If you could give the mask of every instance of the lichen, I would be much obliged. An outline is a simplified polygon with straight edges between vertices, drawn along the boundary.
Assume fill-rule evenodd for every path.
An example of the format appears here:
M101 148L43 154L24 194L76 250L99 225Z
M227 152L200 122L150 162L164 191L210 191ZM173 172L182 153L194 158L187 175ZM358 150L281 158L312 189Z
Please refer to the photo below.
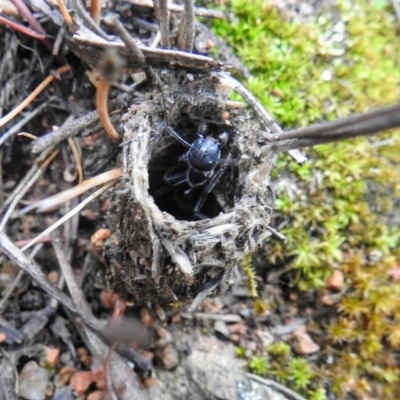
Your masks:
M399 219L395 211L400 202L400 130L393 131L373 138L352 140L317 147L307 151L310 161L301 167L284 155L280 157L276 174L277 199L276 206L276 220L286 220L284 232L287 242L273 241L269 243L268 264L289 264L293 283L300 290L316 291L319 295L332 295L326 287L326 281L335 267L344 272L345 288L328 309L330 322L328 328L315 319L314 331L319 333L317 340L321 347L319 364L312 364L307 383L301 387L290 378L288 362L282 364L282 368L271 368L271 355L265 354L266 375L291 385L309 398L323 399L324 387L344 399L350 392L357 398L397 398L400 393L400 365L393 352L400 343L400 314L398 306L400 300L399 253L400 236ZM246 84L285 128L303 126L317 121L331 119L398 101L400 84L400 44L396 19L389 1L339 1L333 13L327 10L305 23L290 21L274 7L263 1L232 0L230 6L235 16L233 22L219 21L214 24L215 32L226 39L251 71L252 77ZM328 364L322 360L334 360ZM263 364L258 361L252 367Z

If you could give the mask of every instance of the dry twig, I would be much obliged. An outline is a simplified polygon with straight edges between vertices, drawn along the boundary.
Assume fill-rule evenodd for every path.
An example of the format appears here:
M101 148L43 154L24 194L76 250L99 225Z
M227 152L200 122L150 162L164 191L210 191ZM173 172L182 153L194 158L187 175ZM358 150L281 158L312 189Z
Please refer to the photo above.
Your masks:
M115 38L106 34L103 30L98 23L97 23L92 19L90 14L88 13L83 5L81 0L69 0L71 1L71 5L77 14L77 16L83 20L87 27L88 27L99 36L107 41L111 41Z
M46 161L47 157L51 154L54 149L52 146L44 151L37 158L34 163L24 177L15 188L10 196L6 200L0 210L1 213L13 200L23 189L27 185L29 185L31 180L35 181L37 178L34 177L38 172L41 168L41 165ZM40 172L38 176L40 176Z
M143 53L140 47L125 28L118 18L118 15L114 14L107 14L103 19L104 23L110 26L113 31L119 36L124 43L127 49L136 60L141 67L146 67L146 61Z
M110 138L112 140L117 143L121 140L111 121L109 117L108 110L108 96L111 85L109 81L104 78L100 78L97 85L96 94L96 106L98 113L99 118L102 125L105 131Z
M113 181L120 178L122 173L120 168L116 168L118 169L111 170L97 176L84 181L77 185L73 187L55 195L36 202L24 208L20 213L27 213L34 210L37 212L47 212L52 210L64 203L74 198L99 185L109 183L107 182Z
M267 141L271 141L271 135L281 133L282 129L251 92L243 85L228 75L216 74L215 76L220 85L226 86L231 88L244 98L251 107L256 114L262 124L267 131L268 135L264 137ZM300 153L296 148L292 147L288 152L291 157L299 164L302 164L308 159Z
M0 15L0 23L26 35L39 40L43 40L46 38L44 34L36 32L36 31L21 24L13 21Z
M76 282L74 273L62 247L61 242L59 238L53 238L52 243L59 264L67 286L72 299L78 309L84 310L85 314L91 314L90 308L88 306L84 295L81 289Z
M400 103L392 106L382 108L364 113L349 116L349 117L338 119L334 121L317 124L295 130L280 133L272 136L271 141L276 142L271 145L279 151L286 151L293 148L299 148L312 146L324 143L328 143L340 140L377 133L400 126Z
M11 295L24 275L24 270L20 269L17 275L14 279L12 283L7 289L3 295L2 299L0 301L0 314L2 314L8 299ZM29 255L29 257L28 255L29 260L33 260L37 253L42 249L43 245L43 243L38 243L33 249Z
M75 159L77 172L78 172L79 183L83 182L83 172L81 155L81 151L78 147L74 139L70 137L67 140L72 152Z
M53 49L53 45L50 40L46 37L46 33L44 29L35 17L34 17L29 9L22 0L13 0L14 5L15 5L24 19L26 19L33 30L43 36L40 39L45 46L47 47L51 53Z
M96 24L100 24L101 14L101 0L91 0L90 9L90 15L93 20Z
M165 48L170 48L169 33L169 19L168 0L155 0L154 5L155 12L160 28L161 42L161 46Z
M186 51L191 53L193 51L194 37L195 30L194 29L194 9L193 0L184 0L184 10L183 17L184 25L183 29L184 47Z
M0 127L2 127L16 116L32 102L54 79L58 79L58 76L62 74L71 70L71 66L67 65L56 70L54 74L49 75L28 97L9 113L0 119Z
M71 136L71 137L75 135L80 131L92 125L99 120L97 111L93 111L75 120L70 121L68 117L63 125L57 130L40 137L32 144L32 153L35 154L41 153L41 152L50 147L54 146Z
M20 250L24 251L30 247L34 244L38 243L42 238L48 235L70 218L80 211L82 209L89 203L104 193L112 187L116 182L116 180L114 180L99 189L89 196L76 207L69 212L61 218L56 222L46 229L40 234L29 242L26 246L25 246Z
M26 114L22 119L17 122L8 130L1 135L0 140L0 146L9 138L13 135L14 135L21 131L22 127L26 124L33 118L41 111L49 105L55 98L53 95L50 99L42 103L37 107L33 110Z
M42 174L51 162L58 154L59 150L55 150L49 156L43 163L32 178L28 180L26 184L20 187L20 191L16 193L9 207L0 224L0 232L3 231L11 215L14 211L18 203L27 192Z
M64 2L64 0L57 0L57 3L61 13L62 14L67 25L71 32L75 31L74 30L74 24L72 19L66 6Z
M221 11L210 9L199 7L194 7L194 11L195 15L202 17L214 18L219 19L223 19L225 16ZM129 3L137 5L144 7L154 8L155 4L152 0L128 0ZM184 6L170 2L168 5L168 10L174 12L184 12Z

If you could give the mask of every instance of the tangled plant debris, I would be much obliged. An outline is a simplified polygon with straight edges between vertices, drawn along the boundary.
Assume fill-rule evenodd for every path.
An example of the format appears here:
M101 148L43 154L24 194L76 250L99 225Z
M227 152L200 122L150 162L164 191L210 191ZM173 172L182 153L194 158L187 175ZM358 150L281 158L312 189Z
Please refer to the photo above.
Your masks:
M169 303L194 298L205 290L215 289L219 284L228 285L234 267L240 264L244 254L259 245L270 233L267 227L272 207L267 177L275 159L275 153L263 154L258 143L265 141L265 133L243 109L229 109L226 103L228 99L217 75L206 76L193 74L188 79L187 74L178 73L159 76L168 90L151 101L130 109L123 125L127 141L124 150L124 175L125 185L132 188L128 195L124 195L112 201L108 224L111 228L118 220L118 229L110 228L115 234L105 243L110 254L122 254L113 244L129 249L129 254L119 262L136 271L130 284L125 271L114 277L125 283L127 292L134 294L136 301ZM219 133L227 132L226 144L220 148L226 164L217 165L214 174L223 173L213 189L213 193L207 196L202 187L186 196L187 166L183 165L184 183L174 187L165 182L165 177L179 165L179 159L185 152L185 146L180 145L176 138L168 133L168 128L173 126L189 143L195 140L198 127L205 122L211 125L207 137L217 140ZM205 203L203 209L195 210L196 202L204 196ZM171 104L167 120L164 106L167 102ZM152 285L151 290L142 288L146 283ZM161 300L156 300L156 286ZM143 280L138 281L136 276L143 276ZM193 218L201 220L192 222Z

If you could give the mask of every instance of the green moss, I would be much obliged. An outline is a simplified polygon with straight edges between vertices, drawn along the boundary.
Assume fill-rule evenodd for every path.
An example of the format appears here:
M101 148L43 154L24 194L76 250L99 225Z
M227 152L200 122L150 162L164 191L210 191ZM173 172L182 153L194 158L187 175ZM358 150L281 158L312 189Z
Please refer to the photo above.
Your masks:
M268 348L264 355L251 357L248 363L249 369L253 372L263 376L273 377L277 381L290 384L294 390L299 391L307 395L307 398L325 400L326 398L324 389L321 387L316 387L313 383L317 373L316 369L309 363L305 359L295 356L291 350L289 345L284 342L276 342Z
M267 260L273 264L289 263L294 282L300 290L320 290L321 294L328 293L324 286L334 267L342 269L345 276L345 293L332 308L329 327L316 325L319 331L327 330L321 341L321 361L331 356L334 363L305 371L301 369L300 379L294 377L298 361L293 366L288 360L276 366L271 360L266 374L289 384L309 398L325 398L323 387L332 388L341 398L351 393L356 397L395 399L400 393L400 363L393 355L400 342L400 282L395 280L392 272L400 263L400 252L394 250L400 246L400 227L386 225L385 213L394 214L393 209L400 198L400 134L399 130L368 139L359 139L321 146L307 151L310 161L303 166L298 166L285 155L280 156L276 173L278 188L276 205L278 216L287 222L283 231L287 238L287 242L271 241ZM340 0L336 6L341 23L327 12L306 24L288 21L266 1L231 0L231 6L237 18L233 22L217 21L214 30L228 41L251 71L253 77L246 84L284 127L303 126L321 120L331 119L398 101L400 84L400 41L397 24L389 1ZM283 183L288 180L296 183L296 191L289 190ZM390 137L392 143L382 147L374 145ZM370 262L372 252L379 252L380 258Z
M264 376L268 370L268 362L266 358L264 357L253 356L249 361L248 365L250 370L255 373L261 376Z

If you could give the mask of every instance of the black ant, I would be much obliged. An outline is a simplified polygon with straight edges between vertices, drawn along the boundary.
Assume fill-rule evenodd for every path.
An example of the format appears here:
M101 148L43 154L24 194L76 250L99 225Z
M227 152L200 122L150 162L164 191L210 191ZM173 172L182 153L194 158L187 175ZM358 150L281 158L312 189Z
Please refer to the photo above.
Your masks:
M207 123L201 123L197 133L197 137L191 144L174 129L170 126L166 126L165 131L172 137L188 149L184 154L179 157L178 161L180 165L175 166L171 168L164 174L163 179L167 186L156 191L155 198L169 191L174 189L175 200L181 208L189 212L198 219L204 219L209 218L201 212L208 196L220 181L227 167L233 164L231 155L228 152L228 157L224 159L223 154L229 138L229 134L225 131L220 134L217 139L210 135L207 135L208 127Z

